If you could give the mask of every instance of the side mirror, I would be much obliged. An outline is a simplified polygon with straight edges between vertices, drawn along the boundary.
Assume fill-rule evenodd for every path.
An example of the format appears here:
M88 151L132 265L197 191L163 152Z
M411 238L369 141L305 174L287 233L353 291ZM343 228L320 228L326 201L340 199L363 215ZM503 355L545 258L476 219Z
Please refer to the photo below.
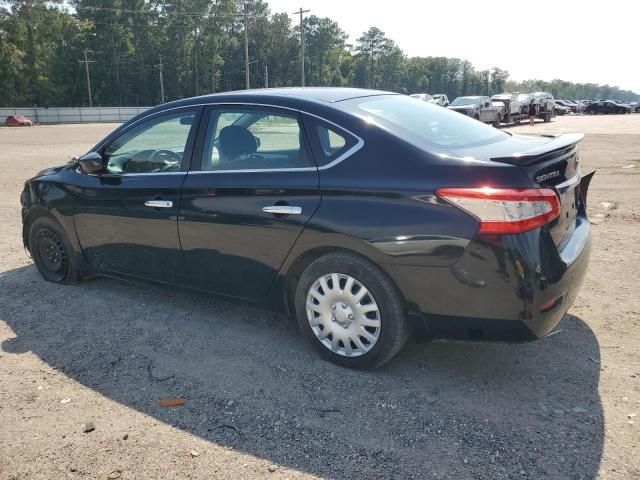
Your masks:
M102 158L100 154L96 152L90 152L85 155L79 158L78 161L80 167L85 173L92 174L101 171L104 167Z
M483 105L487 108L490 107L490 102L485 102L485 105Z

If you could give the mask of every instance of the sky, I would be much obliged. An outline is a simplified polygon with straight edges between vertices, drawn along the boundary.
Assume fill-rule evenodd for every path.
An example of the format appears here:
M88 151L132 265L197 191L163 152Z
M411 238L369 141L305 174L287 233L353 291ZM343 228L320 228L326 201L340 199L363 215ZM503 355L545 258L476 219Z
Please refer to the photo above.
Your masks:
M576 82L614 85L640 93L640 0L510 0L451 0L445 1L411 0L266 0L273 13L283 12L292 13L301 7L320 17L331 17L350 36L349 43L354 43L359 36L371 26L380 27L408 56L441 56L468 59L478 70L497 66L510 72L511 78L518 81L529 79L551 80L555 78ZM290 15L295 22L299 21L299 15Z

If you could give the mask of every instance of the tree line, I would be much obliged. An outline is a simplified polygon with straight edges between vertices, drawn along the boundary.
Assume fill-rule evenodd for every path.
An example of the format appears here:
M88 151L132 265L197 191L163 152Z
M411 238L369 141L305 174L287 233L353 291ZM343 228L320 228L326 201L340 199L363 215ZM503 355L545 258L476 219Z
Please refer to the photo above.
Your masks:
M94 105L114 106L153 105L165 101L209 93L245 88L245 21L249 55L250 86L254 88L269 87L297 86L301 83L300 25L284 13L271 12L267 3L261 0L175 0L170 3L158 0L0 0L0 106L83 106L89 103L86 73L88 68L91 82L91 98ZM517 83L509 80L509 73L497 67L487 70L476 69L468 60L442 57L408 57L397 44L378 28L372 27L352 44L348 44L348 36L333 19L309 15L304 18L305 64L306 85L367 87L404 93L446 93L450 99L463 95L489 95L505 91L549 91L557 98L638 100L640 95L608 85L580 84L557 80L549 82L534 80Z

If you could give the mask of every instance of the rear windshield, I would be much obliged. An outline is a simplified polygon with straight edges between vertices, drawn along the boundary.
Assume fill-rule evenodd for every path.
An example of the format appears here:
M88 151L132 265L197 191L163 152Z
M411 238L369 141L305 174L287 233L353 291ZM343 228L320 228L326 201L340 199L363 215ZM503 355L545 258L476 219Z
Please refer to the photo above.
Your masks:
M408 97L401 95L362 98L353 100L356 111L362 116L396 131L400 134L405 133L415 136L437 146L451 148L472 146L495 142L509 135L476 120L439 106L423 102L417 102Z

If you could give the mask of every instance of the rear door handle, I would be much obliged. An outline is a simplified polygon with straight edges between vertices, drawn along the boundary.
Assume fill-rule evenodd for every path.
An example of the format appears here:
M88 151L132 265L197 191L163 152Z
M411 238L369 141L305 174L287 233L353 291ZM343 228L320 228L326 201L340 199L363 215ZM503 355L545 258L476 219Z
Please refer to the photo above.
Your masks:
M280 205L273 205L271 206L266 206L262 208L263 213L267 213L285 215L298 215L302 214L302 208L298 206Z
M144 203L145 206L155 208L171 208L173 207L173 203L172 201L164 200L149 200Z

